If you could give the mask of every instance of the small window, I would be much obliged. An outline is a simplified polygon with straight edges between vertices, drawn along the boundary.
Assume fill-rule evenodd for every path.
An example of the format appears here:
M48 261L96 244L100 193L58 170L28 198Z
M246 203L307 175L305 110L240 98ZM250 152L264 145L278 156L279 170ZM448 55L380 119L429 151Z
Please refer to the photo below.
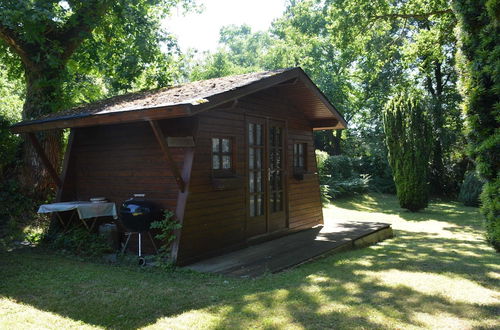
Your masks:
M212 169L215 175L216 174L231 173L233 169L233 144L231 138L216 138L212 138Z
M294 171L299 172L305 172L306 170L306 161L307 143L295 143L294 146L294 154L293 158L294 164L293 163L294 169Z

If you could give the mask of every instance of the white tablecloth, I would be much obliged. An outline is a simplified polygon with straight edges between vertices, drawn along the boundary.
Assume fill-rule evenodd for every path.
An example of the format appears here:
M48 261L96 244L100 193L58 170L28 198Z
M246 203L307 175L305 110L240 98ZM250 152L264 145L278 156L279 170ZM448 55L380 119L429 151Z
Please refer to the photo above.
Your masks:
M44 204L39 207L38 213L46 213L66 211L73 210L77 210L79 218L84 219L99 217L104 216L111 216L115 219L117 219L117 212L116 208L115 203L108 202L104 203L96 203L85 201L72 201L68 202L63 202L48 204Z

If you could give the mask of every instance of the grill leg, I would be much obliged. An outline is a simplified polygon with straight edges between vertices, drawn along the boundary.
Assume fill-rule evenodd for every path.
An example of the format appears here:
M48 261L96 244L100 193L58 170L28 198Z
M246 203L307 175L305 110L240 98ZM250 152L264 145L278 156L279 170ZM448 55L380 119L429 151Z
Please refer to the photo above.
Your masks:
M122 255L124 253L129 242L130 238L132 234L133 233L127 233L127 238L125 244L122 249L121 251Z
M141 250L141 233L138 233L138 247L139 257L143 256L142 255Z

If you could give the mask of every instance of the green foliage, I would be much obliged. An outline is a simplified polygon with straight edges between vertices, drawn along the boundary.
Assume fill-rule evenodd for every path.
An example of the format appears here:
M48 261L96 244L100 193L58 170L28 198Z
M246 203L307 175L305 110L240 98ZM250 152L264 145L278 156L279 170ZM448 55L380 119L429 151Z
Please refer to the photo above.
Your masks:
M181 228L181 224L175 219L175 215L171 210L166 210L163 215L163 219L157 221L151 222L150 228L159 230L159 233L154 237L162 242L162 244L159 250L160 261L165 265L169 268L171 263L164 263L164 261L168 259L171 247L171 243L176 239L175 231Z
M500 27L500 0L457 0L452 3L458 20L459 58L458 65L460 72L464 101L463 106L467 118L470 155L474 158L479 175L486 180L481 199L481 210L486 219L487 239L500 252L500 178L499 174L500 158Z
M397 95L387 103L384 114L384 122L389 162L392 169L398 198L401 206L413 212L423 209L428 205L428 164L430 152L429 143L429 124L425 114L426 106L420 94L404 92Z
M432 139L431 178L437 194L456 193L463 174L456 175L451 169L455 168L455 159L461 159L464 153L463 122L458 105L460 98L457 88L457 74L454 66L456 42L453 32L456 21L448 1L435 0L383 1L357 0L302 0L290 1L283 16L274 21L267 35L253 33L246 26L236 27L232 26L222 30L220 41L221 49L215 54L207 54L204 67L205 77L295 66L301 66L347 120L351 129L341 135L330 132L315 132L316 147L332 154L348 153L350 157L363 159L366 164L377 163L377 173L359 172L372 175L371 186L382 191L393 191L384 143L383 120L383 108L395 89L410 85L425 91L432 99L430 110ZM196 79L200 79L199 68L195 68Z
M202 59L194 63L190 76L190 80L200 80L258 71L269 68L266 63L268 51L273 41L269 34L264 32L257 32L253 33L251 29L248 25L235 26L234 24L220 28L219 49L213 53L205 53Z
M365 174L359 174L355 172L352 159L344 155L330 156L325 152L317 151L316 153L317 163L321 189L320 191L323 200L331 200L363 193L367 192L370 180L370 176Z
M112 252L108 243L104 237L89 232L84 228L80 227L76 227L66 232L60 232L50 237L48 241L50 247L59 250L63 252L85 257L99 257L108 252Z
M458 196L458 200L467 206L479 206L479 200L481 193L483 189L484 181L479 178L474 171L466 173L465 178L461 187L460 192Z
M500 175L496 179L491 181L487 181L484 185L483 190L480 197L481 203L481 213L485 216L486 222L486 238L495 249L500 252L500 203L499 199L500 193Z
M117 1L107 0L47 1L43 0L29 1L6 0L0 2L0 83L4 75L8 75L9 80L16 81L21 77L25 84L25 89L22 119L29 120L72 107L77 103L88 102L129 91L147 88L162 87L171 84L179 75L182 60L174 39L161 28L161 20L168 15L173 6L179 4L190 5L192 0L147 0ZM26 142L23 146L24 168L22 172L27 191L43 196L51 193L48 173L41 168L41 163L34 160L35 154L31 145ZM54 166L58 167L62 157L62 140L58 131L38 133L39 139ZM17 117L21 118L21 113L17 111Z

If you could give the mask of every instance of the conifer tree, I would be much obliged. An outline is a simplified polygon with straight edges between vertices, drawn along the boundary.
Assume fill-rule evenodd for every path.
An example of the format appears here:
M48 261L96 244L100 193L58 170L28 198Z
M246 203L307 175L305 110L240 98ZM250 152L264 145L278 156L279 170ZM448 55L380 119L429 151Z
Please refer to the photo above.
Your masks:
M429 123L426 117L425 104L423 97L414 92L403 92L392 98L386 105L384 112L384 124L389 162L393 172L393 176L400 206L413 212L423 209L428 205L428 179L430 150L432 144L429 140Z
M500 9L500 0L454 0L453 7L458 20L459 60L459 67L462 84L463 104L467 120L469 144L469 150L476 163L477 170L482 178L486 180L481 197L481 211L485 216L486 222L487 238L497 251L500 251L500 130Z

